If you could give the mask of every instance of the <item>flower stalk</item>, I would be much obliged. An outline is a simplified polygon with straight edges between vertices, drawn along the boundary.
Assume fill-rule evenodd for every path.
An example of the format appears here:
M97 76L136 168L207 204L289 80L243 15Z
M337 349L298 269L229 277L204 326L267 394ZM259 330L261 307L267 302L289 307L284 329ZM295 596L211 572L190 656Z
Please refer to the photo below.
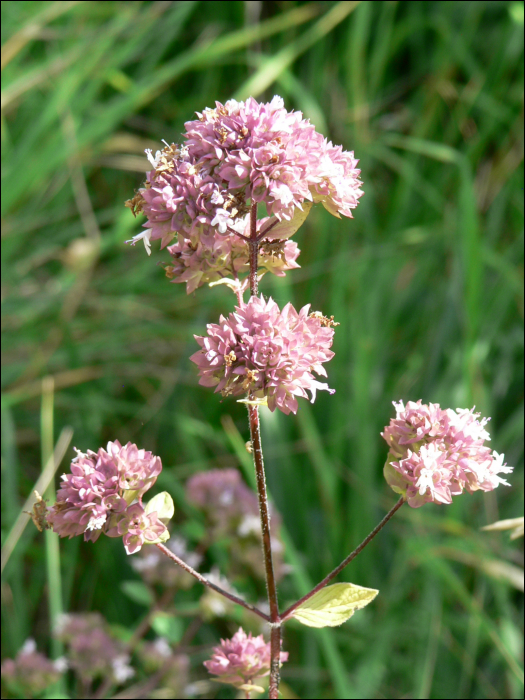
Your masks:
M278 698L280 658L281 646L280 621L275 577L272 558L270 521L260 428L259 405L248 404L248 414L259 504L260 517L268 599L270 610L271 632L271 658L269 692L269 698ZM253 201L250 213L250 292L252 297L258 297L258 253L259 243L257 239L257 203ZM249 399L255 398L250 392Z
M258 294L258 279L257 275L258 271L258 255L259 243L257 235L257 203L253 202L251 206L250 215L250 237L249 241L250 253L250 270L249 275L250 295L256 297Z
M254 613L266 621L270 621L270 617L254 606L246 602L237 596L223 589L210 581L177 556L165 546L160 543L155 544L159 550L173 561L185 571L194 577L202 584L211 589L235 603Z
M291 606L282 614L281 618L283 622L290 617L291 617L294 611L323 588L341 572L371 541L394 515L406 500L402 496L380 522L353 552L352 552L333 570L308 593Z

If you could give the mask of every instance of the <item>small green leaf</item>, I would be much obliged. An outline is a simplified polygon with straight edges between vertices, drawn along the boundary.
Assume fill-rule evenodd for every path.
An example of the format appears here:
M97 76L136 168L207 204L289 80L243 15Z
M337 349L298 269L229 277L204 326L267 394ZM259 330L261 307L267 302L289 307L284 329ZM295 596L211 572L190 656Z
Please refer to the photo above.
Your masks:
M338 583L322 589L291 613L298 621L307 626L320 628L328 626L332 627L340 625L351 617L355 611L361 609L373 600L379 591L375 589L364 588L350 583Z
M152 618L151 625L158 636L166 638L171 643L177 643L181 640L183 633L183 624L181 619L170 614L162 612L156 612Z
M174 504L172 498L168 492L163 492L158 494L149 501L145 508L146 515L156 511L158 517L165 525L174 516Z
M272 240L277 239L286 239L293 235L304 222L306 219L312 207L312 202L305 200L302 204L302 209L296 208L292 219L288 221L284 219L275 226L269 230L268 238ZM264 223L263 230L268 227L268 223ZM269 222L274 222L274 219Z
M146 607L150 607L154 602L154 598L150 589L143 583L139 581L134 581L129 580L121 582L121 589L126 596L135 602Z

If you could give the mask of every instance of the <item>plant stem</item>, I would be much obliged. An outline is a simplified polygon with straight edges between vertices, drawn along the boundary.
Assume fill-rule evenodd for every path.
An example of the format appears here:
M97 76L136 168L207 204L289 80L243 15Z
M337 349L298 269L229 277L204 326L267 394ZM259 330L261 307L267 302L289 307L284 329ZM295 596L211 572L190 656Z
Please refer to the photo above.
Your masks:
M178 557L165 546L163 544L157 543L155 546L164 554L167 556L189 574L195 577L199 582L223 596L235 603L254 613L266 621L271 621L271 618L256 607L244 601L240 598L234 595L214 584L207 579Z
M250 255L250 271L249 275L251 296L258 296L258 281L257 277L258 267L258 253L259 243L257 239L257 203L253 202L251 206L250 217L250 237L249 241Z
M392 517L398 509L402 506L405 501L402 496L398 501L374 529L351 554L350 554L331 572L318 584L312 590L291 606L280 616L283 622L292 615L293 611L299 607L316 593L324 587L344 569L369 543L373 539Z
M277 219L271 223L267 228L260 232L257 238L258 241L261 241L270 231L273 228L279 223L281 223Z
M269 688L269 699L276 699L279 695L281 631L275 578L272 559L271 544L270 519L266 486L260 430L259 409L257 405L248 404L248 413L259 505L267 590L270 610L271 632L271 666ZM250 271L249 275L251 296L258 296L258 254L259 242L257 238L257 202L252 202L250 217ZM250 394L249 399L255 398Z

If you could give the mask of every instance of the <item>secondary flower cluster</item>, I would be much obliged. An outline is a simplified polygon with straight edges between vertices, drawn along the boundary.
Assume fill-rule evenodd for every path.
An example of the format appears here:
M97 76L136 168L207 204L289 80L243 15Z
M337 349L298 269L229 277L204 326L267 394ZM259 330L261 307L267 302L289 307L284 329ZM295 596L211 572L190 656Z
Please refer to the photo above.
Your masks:
M245 576L247 568L259 578L264 577L265 573L264 562L261 557L262 536L257 495L243 482L240 472L235 468L229 469L216 469L196 474L187 480L185 493L187 500L198 508L206 517L206 537L211 541L223 541L228 551L228 577L234 580L237 575ZM270 504L270 511L272 531L272 551L275 579L279 580L286 572L287 568L283 561L283 546L280 536L281 517Z
M119 685L135 675L135 671L131 668L129 655L124 651L125 647L123 643L112 638L109 633L109 628L103 617L97 613L88 614L61 614L53 634L67 646L67 654L68 666L86 683L101 677L110 677Z
M109 680L112 685L123 685L135 677L150 677L155 674L157 686L163 688L170 697L191 697L187 690L189 671L189 657L173 650L165 638L159 637L153 641L142 641L135 645L133 652L133 666L125 643L114 635L108 622L98 613L60 615L53 631L53 637L61 641L64 646L64 655L53 661L37 651L35 640L28 639L14 659L4 659L1 666L2 682L12 697L38 698L43 697L56 697L57 690L54 686L67 671L74 677L74 684L84 690L84 695L92 696L92 686Z
M216 675L215 681L230 684L248 693L252 691L257 692L264 692L262 687L254 685L254 681L269 674L271 660L270 643L264 642L263 636L252 637L251 632L247 635L241 627L230 640L222 638L220 646L214 647L211 660L205 661L204 665L210 673ZM288 660L288 652L280 652L280 664Z
M148 512L142 504L142 497L154 484L162 468L161 459L129 442L124 446L116 441L109 442L106 449L100 448L97 453L90 450L85 454L77 450L77 455L71 463L71 473L63 475L56 502L47 512L47 523L62 537L73 537L84 533L84 540L96 541L101 533L114 537L123 537L124 545L128 554L138 551L144 543L157 541L167 535L167 528L159 518L156 511Z
M250 97L245 103L231 100L198 114L199 119L185 123L184 145L168 144L154 155L147 151L152 168L143 187L127 204L134 213L143 212L148 220L143 231L132 239L133 243L142 239L149 254L151 240L160 239L163 248L178 234L178 241L169 251L177 263L167 267L168 275L176 281L186 282L188 292L203 284L247 269L248 244L236 234L246 236L249 232L249 213L252 203L263 203L275 222L293 219L297 211L305 209L313 202L320 202L335 216L351 216L362 194L356 160L352 152L347 152L329 142L298 112L286 112L282 98L275 96L270 103L262 104ZM278 265L270 264L263 251L260 262L262 267L281 275L288 269L296 267L297 247L286 244Z
M23 645L15 659L3 659L1 666L1 676L3 682L15 697L25 693L25 698L42 697L45 689L58 682L69 666L63 656L53 661L36 650L36 642L30 638Z
M199 366L200 385L216 387L215 391L223 394L237 396L249 394L251 399L264 399L272 412L278 407L284 414L296 413L298 406L296 396L308 397L306 390L310 391L314 402L317 389L335 392L313 378L312 371L326 377L326 372L322 364L333 357L334 353L330 349L333 338L333 319L327 319L317 312L309 314L309 304L297 312L289 302L281 312L275 301L251 296L248 303L240 305L226 319L221 315L219 324L208 324L206 337L194 336L202 349L189 358Z
M417 403L409 401L405 407L402 402L394 403L397 418L392 419L381 435L389 445L389 456L384 468L385 479L394 491L403 495L411 507L419 507L427 502L451 504L453 496L461 494L465 490L472 493L477 490L489 491L501 484L510 485L497 474L512 472L513 468L503 464L504 455L492 451L484 442L490 439L485 427L489 419L479 419L480 414L468 409L441 409L438 404L424 405L420 399Z

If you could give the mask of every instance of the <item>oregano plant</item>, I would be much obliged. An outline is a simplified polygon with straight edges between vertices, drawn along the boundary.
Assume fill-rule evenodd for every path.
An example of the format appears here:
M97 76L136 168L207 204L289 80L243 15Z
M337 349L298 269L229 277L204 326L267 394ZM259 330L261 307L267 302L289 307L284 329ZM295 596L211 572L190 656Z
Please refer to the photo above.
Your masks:
M333 216L350 218L363 193L355 155L328 141L297 111L288 112L278 95L268 103L228 101L197 114L197 119L186 123L183 144L167 144L154 154L146 151L151 165L144 184L126 204L135 215L144 214L148 222L131 243L142 240L149 255L156 239L171 257L164 270L171 282L186 284L187 294L203 286L227 285L235 295L235 305L196 338L196 350L190 359L197 367L200 384L246 405L257 488L262 560L268 603L265 610L243 599L218 579L197 572L199 556L180 556L165 544L169 537L168 523L175 513L171 496L166 492L144 501L162 469L161 458L130 443L109 442L105 449L79 451L62 481L55 504L45 511L40 500L34 517L39 527L50 527L63 538L81 535L94 542L102 535L122 538L126 552L132 556L148 544L221 597L254 613L269 626L269 641L239 629L231 639L222 639L204 665L216 681L232 685L246 693L263 692L258 679L269 675L269 698L279 697L280 667L289 657L282 647L282 627L292 618L309 627L339 626L376 597L378 590L332 580L361 552L404 503L415 509L427 503L448 504L462 492L489 491L506 482L500 474L511 473L502 456L488 447L487 420L471 409L446 409L420 401L394 402L396 414L382 434L389 450L383 475L399 499L362 543L307 594L283 611L279 606L273 547L275 540L267 493L259 417L260 409L295 415L303 398L314 402L318 390L334 392L324 380L337 321L307 305L297 311L290 302L282 308L265 294L262 280L266 272L282 276L298 267L299 248L292 237L305 221L313 204L322 204ZM210 472L203 483L192 485L194 503L220 478ZM246 487L234 475L228 477L240 495Z

